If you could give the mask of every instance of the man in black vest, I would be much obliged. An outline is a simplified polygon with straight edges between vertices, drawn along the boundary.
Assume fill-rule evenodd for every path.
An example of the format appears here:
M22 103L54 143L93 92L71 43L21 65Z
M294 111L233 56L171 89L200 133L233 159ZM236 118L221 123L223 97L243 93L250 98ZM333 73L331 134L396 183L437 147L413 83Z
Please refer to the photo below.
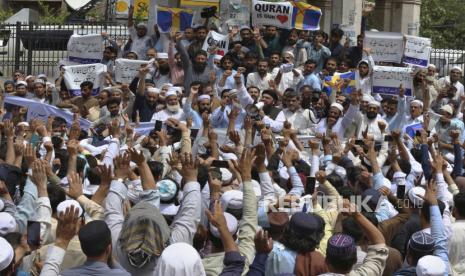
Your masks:
M278 108L275 106L278 101L278 96L274 90L264 90L262 93L261 101L264 105L260 112L260 115L265 125L269 125L272 131L276 133L281 132L283 128L283 125L286 120L285 116L282 109Z

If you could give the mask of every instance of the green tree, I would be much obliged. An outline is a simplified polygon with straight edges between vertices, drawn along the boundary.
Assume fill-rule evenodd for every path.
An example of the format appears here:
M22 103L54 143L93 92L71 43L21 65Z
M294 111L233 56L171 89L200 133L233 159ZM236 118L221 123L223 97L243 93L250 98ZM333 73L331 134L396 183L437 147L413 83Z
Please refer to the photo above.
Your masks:
M420 35L424 37L431 37L434 48L465 49L465 0L423 0L421 8L421 16Z

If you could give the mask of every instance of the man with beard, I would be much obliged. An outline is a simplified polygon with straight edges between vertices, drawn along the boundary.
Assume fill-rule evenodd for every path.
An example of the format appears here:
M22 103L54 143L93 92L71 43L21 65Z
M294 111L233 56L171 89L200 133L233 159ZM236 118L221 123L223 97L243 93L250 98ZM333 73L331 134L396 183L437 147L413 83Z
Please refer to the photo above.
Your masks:
M418 100L414 100L410 102L410 115L408 116L404 116L404 120L401 125L402 129L403 129L403 133L405 133L406 127L416 124L425 122L422 114L423 110L423 102L422 102Z
M232 57L228 54L227 54L221 58L220 63L220 68L217 69L216 77L217 81L217 85L219 90L228 89L230 89L234 88L235 84L234 80L234 76L237 72L237 71L233 69L234 65L234 61Z
M357 36L357 45L352 47L350 47L350 43L349 39L346 39L344 46L341 52L340 57L341 60L345 60L347 59L351 61L350 67L354 69L361 60L362 60L363 52L363 44L364 38L363 34L361 34Z
M307 54L306 50L297 43L299 38L299 31L295 29L292 29L289 33L288 38L286 42L286 46L283 47L282 53L290 52L293 53L295 62L295 67L298 67L304 64L307 60Z
M153 80L156 85L157 88L161 89L162 86L166 83L171 83L170 68L168 61L168 54L166 53L158 53L157 56L156 62L157 64L156 69L154 73Z
M180 52L179 54L178 51L175 55L174 52L175 43L174 42L175 38L175 34L173 34L169 44L168 51L168 64L170 68L171 75L171 79L170 83L172 83L176 85L183 85L184 83L184 71L182 65Z
M176 48L180 55L184 73L184 85L185 91L190 91L190 84L195 81L199 81L203 83L206 83L210 81L210 75L214 68L213 59L214 55L211 54L207 61L207 54L204 50L200 50L195 54L194 61L191 61L187 52L185 48L181 46L180 40L182 36L179 32L175 36L176 44ZM216 49L211 49L212 52Z
M269 67L269 71L272 72L274 71L272 70L278 69L281 64L281 52L274 52L270 54L269 61L270 62Z
M106 106L108 110L108 114L102 117L95 121L91 124L91 128L95 128L95 127L103 124L106 125L110 124L115 117L120 123L121 124L124 122L120 109L121 100L114 98L108 100Z
M146 66L139 70L138 79L139 79L138 84L132 115L132 121L136 121L137 113L141 122L149 122L156 111L159 97L160 89L153 87L152 85L146 89L147 84L144 78L150 69Z
M344 35L344 31L340 30L342 29L334 28L336 29L332 29L330 33L330 39L329 48L331 52L331 57L333 57L338 58L343 48L343 47L340 43L340 41Z
M267 26L264 33L263 37L263 41L267 44L266 45L262 45L263 53L265 57L270 57L270 60L273 53L278 53L282 51L282 42L283 42L281 38L278 34L277 27L273 26Z
M284 52L283 55L283 64L280 68L276 68L273 73L275 77L275 83L279 91L284 91L289 88L295 89L301 80L303 80L303 76L301 74L296 68L292 68L292 70L288 70L284 71L286 66L290 66L294 65L294 56L292 52Z
M461 68L457 66L454 66L450 71L450 75L442 78L438 80L438 85L440 88L444 88L451 85L455 87L456 88L456 92L453 98L454 100L458 101L462 98L461 97L465 95L464 86L460 81L462 77L462 73L463 73Z
M253 34L251 29L247 26L243 26L240 31L241 43L242 46L247 48L249 51L250 52L254 53L258 53L258 48L256 44L256 42L254 38L254 34Z
M291 92L286 95L286 102L287 108L284 109L283 112L287 121L291 124L292 128L298 131L299 135L300 134L310 135L315 133L315 125L313 122L317 121L312 112L308 109L304 109L301 107L299 94L296 92ZM310 118L311 115L312 121Z
M198 95L200 88L200 84L194 82L191 86L190 93L183 107L183 110L186 118L192 118L193 121L192 128L197 129L201 129L203 121L202 120L202 114L206 113L209 114L211 113L211 99L210 95L206 94ZM196 98L197 102L197 111L191 106Z
M154 123L157 121L167 122L165 121L169 119L173 118L180 121L185 121L185 115L180 105L179 100L177 93L173 90L170 90L166 93L165 98L165 109L155 113L152 117L151 122Z
M269 125L272 131L276 133L281 131L283 129L283 125L286 120L283 111L275 106L278 101L277 93L273 90L266 89L262 91L260 102L263 103L263 108L258 112L261 118L264 123ZM237 73L234 77L235 77L236 85L238 92L238 98L241 105L245 110L249 106L254 104L254 99L248 94L246 89L241 80L241 74Z
M45 82L41 79L36 79L34 82L34 95L31 99L41 103L46 103L47 100L46 95L46 87Z
M216 108L212 113L210 119L212 128L228 128L229 124L229 119L232 118L231 116L235 117L235 128L240 130L243 126L243 123L246 113L238 101L238 91L235 89L226 89L221 92L221 98L220 107Z
M304 68L302 73L303 77L303 78L297 85L296 89L299 90L304 86L309 86L315 91L321 91L322 87L320 78L315 74L315 71L316 61L310 59L305 62Z
M325 68L325 72L326 71L328 75L326 76L333 76L337 69L337 59L333 57L331 57L326 60Z
M346 129L351 123L357 115L359 108L359 97L358 93L353 92L350 96L350 105L348 110L346 114L343 114L344 109L342 105L338 103L334 103L330 106L327 118L319 121L319 122L316 126L316 133L324 134L329 137L333 132L337 135L339 139L343 139Z
M381 106L379 102L373 99L368 105L366 112L362 119L361 125L357 137L360 139L364 138L362 133L366 132L369 135L373 136L375 141L383 141L383 134L379 126L381 122L388 127L383 119L379 115L379 110Z
M460 145L463 141L461 137L464 129L464 123L460 119L454 118L454 107L448 103L441 108L441 115L434 129L438 136L439 141L438 143L440 152L444 154L450 153L454 153L454 147L452 143L451 134L452 131L455 130L459 131L460 135L458 138ZM451 156L446 156L447 159L451 160L455 159Z
M194 40L194 29L190 27L189 27L184 30L183 39L182 38L181 43L184 47L185 48L189 47Z
M134 29L134 25L133 16L134 8L132 5L129 9L128 20L128 31L130 35L130 38L132 42L130 47L129 52L133 52L137 54L137 55L140 60L144 60L146 57L146 52L148 48L152 45L154 45L152 36L148 32L147 25L143 23L139 23Z
M258 103L260 96L260 89L258 87L254 86L249 86L247 89L247 91L251 98L253 99L254 103L254 104Z
M272 74L268 72L269 61L267 59L263 59L258 62L257 71L258 72L249 73L247 76L247 87L251 86L255 86L262 90L262 91L270 88L269 84L270 80L274 80Z
M187 50L188 53L190 58L194 61L197 53L198 52L203 49L202 48L205 40L208 34L208 28L204 26L200 26L195 29L195 38L188 47Z

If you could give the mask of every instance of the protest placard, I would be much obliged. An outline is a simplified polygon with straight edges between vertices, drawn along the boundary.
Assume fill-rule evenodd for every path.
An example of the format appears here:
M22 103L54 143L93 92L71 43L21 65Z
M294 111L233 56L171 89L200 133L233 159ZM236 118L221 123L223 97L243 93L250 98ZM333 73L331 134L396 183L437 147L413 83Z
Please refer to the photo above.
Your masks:
M220 8L220 16L225 22L229 27L235 26L237 27L246 26L250 26L250 0L222 0Z
M224 56L227 51L228 51L229 41L229 36L218 33L214 31L210 31L204 42L202 49L202 50L207 51L209 47L216 46L217 48L217 54L220 55Z
M292 25L293 12L294 8L290 2L272 2L258 1L254 0L252 7L252 22L253 26L274 26L286 29L290 29Z
M372 92L382 94L397 95L401 84L405 90L405 96L413 96L413 68L403 67L380 66L376 66L373 68L372 83Z
M82 64L86 64L97 63L101 61L103 57L103 52L102 48L103 44L103 37L99 34L95 34L81 35L73 34L70 38L67 45L68 56L68 60L74 62Z
M71 94L75 96L80 96L81 94L80 84L85 81L89 81L94 84L93 88L92 95L97 95L103 85L104 75L107 71L107 66L99 63L99 64L74 65L68 66L63 66L64 72L64 79L66 86Z
M355 29L355 25L349 25L343 24L345 25L339 25L339 28L344 32L344 36L342 40L343 44L348 38L349 42L349 46L352 47L357 46L357 34Z
M142 65L148 64L148 61L139 60L135 60L125 59L120 58L115 60L115 78L116 82L123 83L127 83L127 84L131 83L134 78L138 73L138 71Z
M406 35L406 38L403 63L413 65L415 66L424 67L424 68L428 66L431 52L431 39L429 38L418 37L414 36Z
M371 54L375 62L386 62L401 63L403 51L403 36L401 33L383 32L373 32L369 31L365 33L364 43L363 47L371 49L372 53Z

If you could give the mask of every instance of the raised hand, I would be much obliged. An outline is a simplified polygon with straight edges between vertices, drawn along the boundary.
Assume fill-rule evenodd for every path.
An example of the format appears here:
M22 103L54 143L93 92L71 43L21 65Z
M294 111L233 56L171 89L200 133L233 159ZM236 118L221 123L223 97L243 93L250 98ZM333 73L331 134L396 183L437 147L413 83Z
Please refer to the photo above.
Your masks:
M74 172L68 174L67 177L69 185L69 189L67 193L70 198L76 199L83 195L83 191L82 182L81 178L78 173Z

